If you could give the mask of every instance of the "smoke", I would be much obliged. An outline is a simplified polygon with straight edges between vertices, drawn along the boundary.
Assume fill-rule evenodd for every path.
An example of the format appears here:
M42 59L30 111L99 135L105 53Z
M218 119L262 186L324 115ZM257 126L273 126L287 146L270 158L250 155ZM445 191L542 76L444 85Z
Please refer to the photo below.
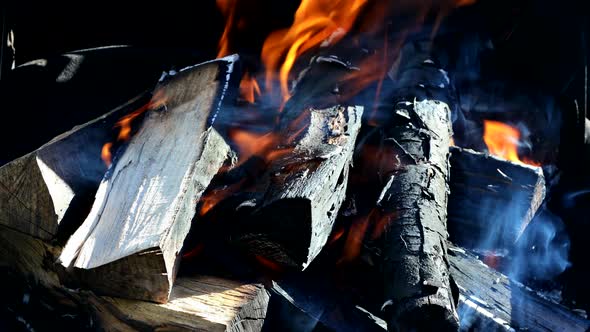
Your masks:
M507 274L511 277L517 280L527 280L531 279L540 280L551 280L566 270L571 264L568 258L570 245L570 241L561 218L552 213L548 209L544 208L529 225L517 242L510 262L507 268Z

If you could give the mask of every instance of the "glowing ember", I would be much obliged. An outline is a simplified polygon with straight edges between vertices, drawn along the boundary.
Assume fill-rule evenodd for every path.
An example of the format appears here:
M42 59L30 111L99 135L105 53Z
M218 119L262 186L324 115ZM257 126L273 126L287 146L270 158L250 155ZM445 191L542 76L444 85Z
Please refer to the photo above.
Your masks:
M254 257L259 264L264 267L274 272L281 272L282 270L281 266L277 263L267 258L260 255L255 255Z
M498 121L484 120L484 141L487 146L489 153L495 156L514 162L536 166L540 165L532 161L520 158L518 154L518 148L521 136L520 131L516 128Z
M244 178L238 182L231 185L220 188L216 188L205 194L201 199L199 214L201 216L205 215L214 207L220 202L237 192L241 189L243 185L247 178Z

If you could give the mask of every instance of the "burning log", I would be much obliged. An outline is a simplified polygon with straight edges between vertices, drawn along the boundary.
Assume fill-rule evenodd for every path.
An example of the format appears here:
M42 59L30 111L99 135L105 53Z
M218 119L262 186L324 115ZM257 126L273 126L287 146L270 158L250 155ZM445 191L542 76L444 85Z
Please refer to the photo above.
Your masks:
M3 287L21 287L26 290L25 297L30 298L22 312L31 312L31 316L25 315L22 319L28 322L34 329L38 324L47 324L43 317L47 315L59 321L60 327L65 322L58 317L76 317L78 324L74 330L90 330L101 329L107 331L146 330L205 331L259 331L264 321L269 301L269 293L259 284L231 280L215 277L195 276L185 276L177 279L171 293L168 303L162 304L104 296L98 296L89 291L78 291L62 286L61 280L75 278L66 272L61 265L54 263L60 252L60 248L0 225L0 266L5 267L16 275L17 279L9 284L2 283ZM22 302L23 294L19 294L18 303ZM5 282L8 274L2 274L2 278Z
M500 159L496 157L466 149L451 147L451 191L448 210L448 227L452 242L466 247L487 250L502 248L507 249L511 248L530 222L541 205L545 196L545 183L542 168L512 162Z
M473 255L460 248L451 246L449 253L452 276L457 283L460 291L460 302L458 307L462 331L483 330L520 330L543 331L587 331L590 327L590 321L575 314L564 307L540 296L527 287L510 279L485 265Z
M350 72L350 68L338 60L315 57L309 68L302 71L294 93L285 106L272 132L264 136L260 142L248 143L257 146L247 148L257 152L233 172L239 174L237 181L231 176L216 179L213 190L206 192L202 211L207 211L208 198L216 192L233 191L230 195L226 195L205 215L214 223L225 221L222 231L229 235L233 242L243 245L246 250L291 268L305 269L323 248L331 232L340 207L346 195L347 181L357 136L360 130L363 108L359 106L341 106L334 92L339 80ZM317 65L326 70L325 79L318 80L312 68ZM254 172L250 167L256 164ZM213 197L212 202L219 198Z
M56 236L64 218L72 214L76 215L85 209L83 203L95 193L106 170L106 166L101 159L101 150L104 143L112 140L112 128L119 119L134 109L138 104L147 98L141 96L97 119L73 129L55 138L35 151L0 167L0 224L45 240L51 240Z
M217 131L219 126L215 121L237 57L230 57L188 68L167 78L159 84L154 95L163 99L165 107L148 111L139 130L105 176L98 189L95 202L90 213L82 225L69 240L59 259L64 266L78 268L83 281L94 289L106 294L162 302L167 302L176 273L179 254L195 213L195 206L202 193L227 158L230 148Z
M321 250L330 235L338 211L345 197L348 174L357 135L360 129L363 107L349 107L338 106L320 110L310 109L302 115L305 119L305 130L293 144L287 146L288 153L271 162L266 171L258 180L255 189L257 193L256 198L243 201L241 205L251 204L252 207L246 221L239 221L236 240L247 245L248 249L255 253L287 266L305 268Z
M393 101L394 113L392 123L383 129L385 137L383 143L397 158L389 164L391 168L383 170L387 179L377 203L380 213L389 219L383 238L383 261L385 301L383 308L386 313L389 330L438 330L442 331L457 330L458 320L451 285L446 248L447 235L446 225L448 184L449 178L448 149L452 133L449 106L432 95L437 92L445 94L450 82L443 71L439 70L417 42L404 47L397 79L398 89Z

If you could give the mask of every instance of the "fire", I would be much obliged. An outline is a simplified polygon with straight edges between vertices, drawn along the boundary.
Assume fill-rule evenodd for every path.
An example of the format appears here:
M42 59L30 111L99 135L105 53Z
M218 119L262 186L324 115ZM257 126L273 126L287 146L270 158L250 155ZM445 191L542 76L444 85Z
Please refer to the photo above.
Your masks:
M220 58L226 56L230 54L230 49L229 36L234 24L234 20L236 5L237 0L216 0L217 7L219 8L226 20L226 24L222 35L218 45L218 52L217 57Z
M240 88L240 95L242 98L250 103L254 103L256 98L260 96L261 92L259 85L255 78L251 76L247 71L243 77L240 83L239 90Z
M525 159L521 159L518 154L518 148L521 137L520 131L516 128L498 121L484 120L484 141L487 146L489 153L495 156L514 162L536 166L540 166L536 162Z
M213 208L220 202L229 197L233 194L239 191L243 186L247 178L243 178L243 179L236 183L220 188L216 188L205 194L201 199L199 214L200 216L204 216Z
M112 155L111 150L113 143L109 142L109 143L104 144L101 151L101 158L108 168L109 167L110 167L112 160Z
M165 105L166 99L162 90L158 90L152 97L149 102L127 115L123 117L115 124L115 128L120 128L119 132L117 136L117 141L123 142L129 140L131 133L133 120L148 110L156 109ZM112 154L111 150L113 146L113 142L108 142L103 145L101 152L101 157L108 168L111 164L112 160Z
M290 72L297 58L309 49L320 45L325 46L338 42L351 28L356 19L368 0L303 0L296 12L293 24L290 28L272 32L264 42L261 57L266 69L266 86L270 89L278 71L283 101L289 100L290 95L288 81Z

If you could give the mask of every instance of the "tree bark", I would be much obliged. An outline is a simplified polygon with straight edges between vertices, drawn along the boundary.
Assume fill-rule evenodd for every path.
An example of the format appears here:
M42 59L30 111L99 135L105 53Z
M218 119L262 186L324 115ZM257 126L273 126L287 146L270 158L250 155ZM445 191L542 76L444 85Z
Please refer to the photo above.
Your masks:
M439 99L428 95L431 90L446 92L450 83L443 72L438 70L422 45L410 43L404 47L397 81L398 88L393 99L394 115L391 123L384 130L384 144L397 159L390 162L391 169L382 170L387 179L377 203L377 208L387 220L387 228L383 236L383 267L386 301L383 307L387 314L388 329L393 330L433 330L445 331L458 329L458 320L451 288L446 251L448 234L446 228L449 172L448 149L452 133L449 107ZM441 86L429 86L439 80L445 83ZM420 97L416 92L423 92L426 97ZM435 80L430 79L431 73L435 75Z
M64 266L77 268L81 278L89 287L106 294L162 302L167 301L175 278L180 252L194 216L196 203L229 154L229 146L218 132L219 125L215 122L237 57L230 57L187 68L161 81L154 94L165 107L149 110L138 132L132 138L125 150L116 159L101 183L92 210L82 225L70 239L60 256L60 260Z
M347 179L356 140L360 127L363 107L351 107L337 106L322 110L310 109L306 131L289 149L289 153L271 162L268 169L260 179L256 190L261 194L250 217L243 227L238 227L239 241L246 243L251 251L286 265L301 268L307 267L322 249L330 234L338 212L346 193Z

